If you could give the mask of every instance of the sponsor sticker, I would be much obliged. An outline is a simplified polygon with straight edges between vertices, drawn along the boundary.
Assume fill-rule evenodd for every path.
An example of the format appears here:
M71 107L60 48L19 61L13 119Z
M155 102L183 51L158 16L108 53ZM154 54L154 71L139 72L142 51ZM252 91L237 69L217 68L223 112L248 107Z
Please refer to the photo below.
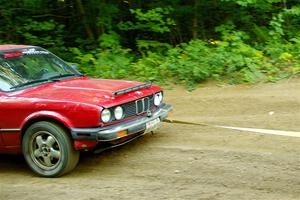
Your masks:
M49 52L48 51L38 50L37 50L33 48L29 49L24 50L26 51L21 52L26 55L34 55L45 54L49 54Z

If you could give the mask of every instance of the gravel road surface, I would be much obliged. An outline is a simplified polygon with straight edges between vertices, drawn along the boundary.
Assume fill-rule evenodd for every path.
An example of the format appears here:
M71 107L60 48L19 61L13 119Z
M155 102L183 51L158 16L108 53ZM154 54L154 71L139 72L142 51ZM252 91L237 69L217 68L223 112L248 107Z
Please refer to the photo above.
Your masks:
M0 200L45 200L50 199L87 200L110 199L188 199L211 200L251 200L255 199L268 200L300 200L300 138L269 135L218 128L207 126L199 126L163 123L154 134L149 134L127 145L95 155L82 155L79 165L73 172L60 178L51 179L37 177L30 170L21 156L0 155ZM300 131L300 79L287 80L274 84L242 85L234 86L217 86L210 84L203 85L192 92L188 92L183 88L177 86L165 91L165 99L174 106L173 119L218 125L296 131Z

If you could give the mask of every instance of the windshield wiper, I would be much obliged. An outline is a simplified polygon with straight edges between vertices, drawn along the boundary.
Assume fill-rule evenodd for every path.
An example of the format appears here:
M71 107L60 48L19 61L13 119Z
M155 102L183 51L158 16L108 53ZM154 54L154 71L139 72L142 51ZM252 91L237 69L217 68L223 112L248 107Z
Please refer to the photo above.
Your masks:
M84 76L81 74L74 74L71 73L67 74L62 74L50 77L46 79L41 79L30 81L23 83L22 83L18 85L13 86L9 89L14 89L30 85L38 83L47 82L52 82L61 81L58 78L73 76Z
M57 80L43 79L39 79L37 80L30 81L23 83L19 84L11 87L10 89L13 89L22 87L38 83L47 82L51 81L52 82Z
M54 80L58 78L68 77L71 76L84 76L81 74L67 73L68 74L64 74L56 75L48 78L51 80Z

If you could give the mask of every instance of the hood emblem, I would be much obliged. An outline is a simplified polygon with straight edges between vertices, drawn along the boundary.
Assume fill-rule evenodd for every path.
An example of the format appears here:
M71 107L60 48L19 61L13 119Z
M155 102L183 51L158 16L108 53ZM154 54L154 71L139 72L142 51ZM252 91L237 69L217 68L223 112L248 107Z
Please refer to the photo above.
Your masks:
M141 95L144 94L140 91L139 91L134 92L138 95Z

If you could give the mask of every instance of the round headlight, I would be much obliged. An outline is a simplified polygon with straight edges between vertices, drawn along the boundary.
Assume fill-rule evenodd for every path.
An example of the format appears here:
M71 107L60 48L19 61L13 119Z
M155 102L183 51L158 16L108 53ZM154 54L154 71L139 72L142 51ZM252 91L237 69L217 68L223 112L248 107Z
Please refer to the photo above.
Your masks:
M115 119L118 120L122 119L123 115L124 111L123 113L123 108L120 106L119 106L115 108L114 113Z
M157 93L154 95L154 103L157 107L158 106L162 103L163 97L161 92Z
M111 113L109 109L104 109L101 114L101 118L102 122L106 123L110 121L111 119Z
M161 104L163 101L163 95L161 91L160 93L158 93L160 101Z

